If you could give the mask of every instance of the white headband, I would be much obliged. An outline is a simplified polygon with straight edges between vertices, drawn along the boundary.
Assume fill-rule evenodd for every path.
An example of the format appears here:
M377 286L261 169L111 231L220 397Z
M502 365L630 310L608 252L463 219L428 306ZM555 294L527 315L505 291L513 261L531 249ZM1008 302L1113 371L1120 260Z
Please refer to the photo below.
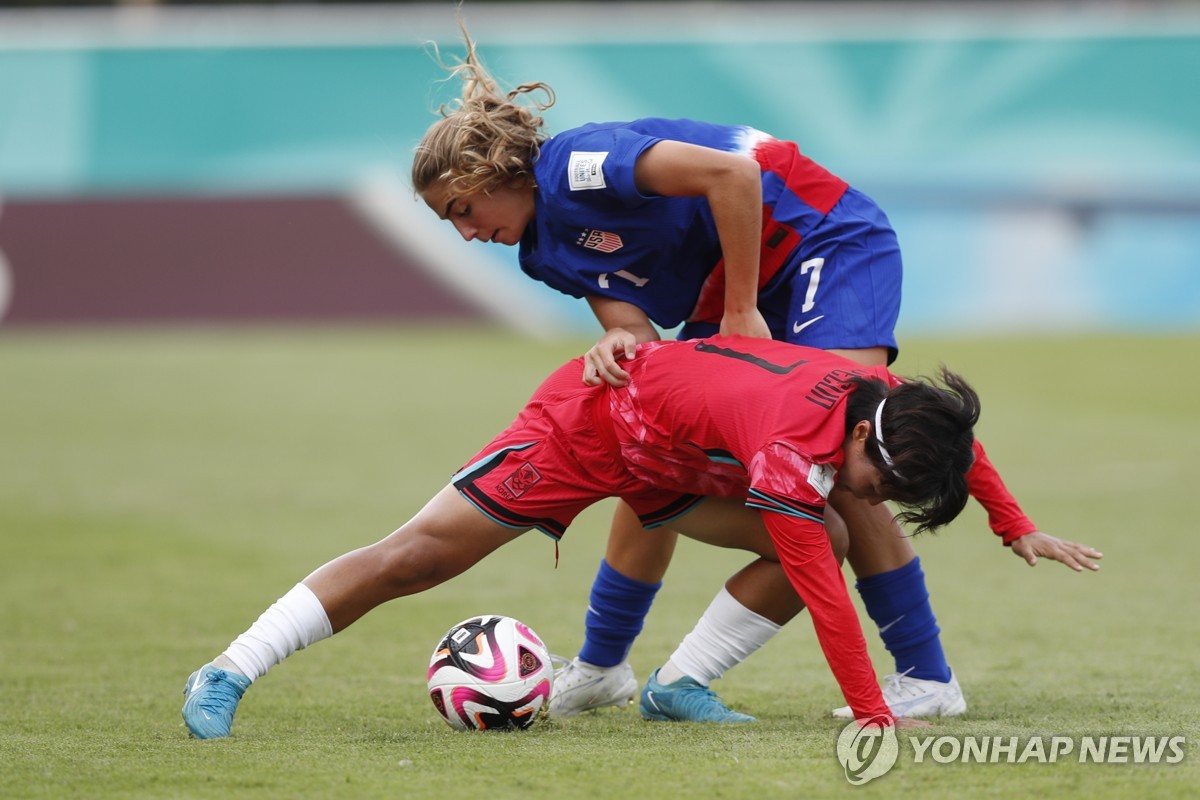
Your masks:
M894 470L894 463L884 444L882 429L882 415L886 397L879 403L874 416L874 431L877 445L884 462L889 468Z

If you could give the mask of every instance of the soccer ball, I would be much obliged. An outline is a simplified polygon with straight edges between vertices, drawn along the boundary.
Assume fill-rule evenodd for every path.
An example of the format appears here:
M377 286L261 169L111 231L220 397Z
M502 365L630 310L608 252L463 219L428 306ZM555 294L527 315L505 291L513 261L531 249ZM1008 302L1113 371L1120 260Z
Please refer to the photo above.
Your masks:
M549 700L553 677L553 669L547 648L533 630L516 619L495 615L483 615L464 620L451 628L442 638L431 656L427 677L429 693L435 708L451 727L460 730L522 729L531 725Z

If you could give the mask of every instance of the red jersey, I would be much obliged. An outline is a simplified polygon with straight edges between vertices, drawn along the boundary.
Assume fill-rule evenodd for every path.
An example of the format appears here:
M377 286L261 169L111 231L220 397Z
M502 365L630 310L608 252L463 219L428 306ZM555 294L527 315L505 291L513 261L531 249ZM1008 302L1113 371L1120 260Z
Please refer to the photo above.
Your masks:
M516 422L455 476L454 483L466 498L498 522L514 527L536 527L557 538L581 509L603 497L618 496L628 501L649 528L686 513L703 496L742 498L761 513L788 578L810 611L819 643L849 705L859 719L889 714L871 664L858 618L823 524L826 501L842 463L846 426L846 402L854 376L876 378L892 386L900 382L885 367L865 367L829 352L763 339L734 336L692 341L657 342L640 345L635 359L624 365L632 377L627 388L583 386L581 359L564 366L542 385ZM996 517L1014 525L1024 518L979 446L969 485L985 487L986 502L998 506Z
M760 510L788 578L809 609L820 645L846 699L859 719L889 713L880 692L858 618L823 524L826 500L841 465L846 434L845 403L853 377L874 377L892 385L895 381L885 367L866 368L826 352L766 340L726 337L677 345L666 343L646 344L626 367L632 378L627 389L608 392L614 431L627 469L650 485L704 495L746 498L747 505Z

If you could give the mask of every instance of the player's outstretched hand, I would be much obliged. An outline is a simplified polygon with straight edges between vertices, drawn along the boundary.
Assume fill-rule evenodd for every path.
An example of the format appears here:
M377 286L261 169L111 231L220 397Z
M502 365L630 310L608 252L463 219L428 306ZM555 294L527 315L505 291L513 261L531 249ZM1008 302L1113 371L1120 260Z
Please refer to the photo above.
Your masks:
M1057 538L1039 531L1035 531L1015 539L1011 545L1013 553L1024 559L1030 566L1035 566L1040 556L1057 561L1080 573L1085 568L1092 571L1098 571L1101 567L1091 559L1101 559L1103 554L1089 546Z
M604 381L615 387L623 387L629 383L629 374L617 364L618 359L633 360L638 339L634 334L621 328L614 328L607 331L597 343L584 354L585 365L582 378L585 385L598 386Z
M932 723L925 719L907 718L895 718L895 725L897 729L909 729L932 728Z
M899 717L892 717L892 723L897 729L906 728L910 729L919 728L929 728L933 725L927 720L923 719ZM878 724L879 716L866 719L858 719L857 721L860 726L873 725Z

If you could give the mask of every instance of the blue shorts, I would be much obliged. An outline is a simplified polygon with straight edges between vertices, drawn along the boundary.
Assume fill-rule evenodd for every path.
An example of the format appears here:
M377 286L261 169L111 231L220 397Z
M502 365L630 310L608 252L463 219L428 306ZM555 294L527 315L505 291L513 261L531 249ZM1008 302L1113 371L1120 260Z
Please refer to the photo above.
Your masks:
M903 270L898 238L884 212L867 196L850 187L825 219L799 244L787 263L759 293L758 305L775 339L822 349L861 349L884 346L889 350L888 364L892 363L899 352L894 330L899 316ZM707 337L719 332L717 324L691 321L682 327L677 338L684 339Z

